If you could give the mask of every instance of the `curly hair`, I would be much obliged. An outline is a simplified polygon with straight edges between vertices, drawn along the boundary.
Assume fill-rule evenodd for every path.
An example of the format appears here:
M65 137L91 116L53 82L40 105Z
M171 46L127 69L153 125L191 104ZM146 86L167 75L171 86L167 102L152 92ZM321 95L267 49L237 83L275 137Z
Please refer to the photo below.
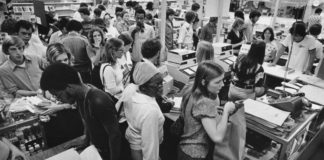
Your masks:
M94 27L96 28L91 29L89 33L88 34L88 39L90 44L92 45L94 44L94 40L93 36L94 32L99 32L101 36L102 40L100 44L102 46L104 46L105 42L105 37L103 31L103 30L98 27Z

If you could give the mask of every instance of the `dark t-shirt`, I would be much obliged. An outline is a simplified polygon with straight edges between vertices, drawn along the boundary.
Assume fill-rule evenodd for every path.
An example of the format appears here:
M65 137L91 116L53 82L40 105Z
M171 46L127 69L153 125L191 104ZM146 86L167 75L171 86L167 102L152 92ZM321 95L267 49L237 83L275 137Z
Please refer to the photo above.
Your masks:
M227 39L231 40L231 44L236 44L241 42L242 40L243 42L243 32L239 32L239 38L233 30L231 30L228 34ZM238 46L234 48L232 49L240 49L241 47L242 46Z
M95 145L95 147L99 149L99 151L103 151L108 154L104 157L110 157L109 160L116 160L119 158L120 152L121 135L118 124L117 115L114 102L110 96L104 92L100 90L95 88L91 88L88 92L85 98L85 101L78 104L80 107L80 112L82 116L85 121L85 125L91 142Z

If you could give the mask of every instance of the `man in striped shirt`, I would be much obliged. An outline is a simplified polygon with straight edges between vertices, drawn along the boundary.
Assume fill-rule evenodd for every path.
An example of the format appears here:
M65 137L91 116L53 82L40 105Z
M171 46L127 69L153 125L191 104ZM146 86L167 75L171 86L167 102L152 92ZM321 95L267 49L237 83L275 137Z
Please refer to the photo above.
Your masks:
M321 15L322 10L321 8L317 8L315 11L315 14L310 16L308 19L307 23L308 27L308 31L310 27L311 26L315 24L321 24L321 18L320 13Z

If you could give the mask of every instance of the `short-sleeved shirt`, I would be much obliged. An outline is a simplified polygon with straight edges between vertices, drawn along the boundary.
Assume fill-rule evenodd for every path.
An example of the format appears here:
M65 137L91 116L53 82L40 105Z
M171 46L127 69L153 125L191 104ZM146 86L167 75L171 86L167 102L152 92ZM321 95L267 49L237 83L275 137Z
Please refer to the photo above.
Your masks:
M230 40L231 40L231 44L235 44L239 43L243 41L243 33L241 32L239 32L239 36L238 37L234 30L231 30L228 34L227 39ZM240 49L241 47L242 46L238 46L234 48L232 49Z
M193 30L193 26L187 22L184 22L181 27L179 31L178 43L189 44L193 45L193 35L194 31Z
M307 34L301 42L293 42L293 46L290 58L289 65L288 67L291 68L295 69L295 71L299 71L302 72L306 70L307 68L309 57L310 57L309 52L310 51L314 49L315 49L315 38ZM287 38L282 42L282 45L289 48L290 50L291 46L291 42L292 38L290 34L289 36L285 37ZM287 61L286 65L288 63Z
M190 97L184 111L184 132L181 138L180 143L180 147L182 151L193 158L205 158L207 155L209 150L212 143L203 126L201 120L204 118L215 118L215 121L220 117L217 111L217 106L219 106L219 99L213 100L207 97L203 97L196 102L192 95Z
M137 62L141 61L141 60L143 57L141 53L141 48L143 43L148 39L155 38L155 32L152 26L150 26L146 24L144 24L144 31L142 32L140 31L135 34L134 43L133 41L132 55L131 53L132 59L133 61ZM135 25L131 26L129 30L130 35L132 35L132 33L136 27L136 23Z
M45 60L40 58L36 56L29 55L26 55L24 64L19 66L9 59L0 67L0 78L3 83L4 87L4 89L8 91L8 93L13 94L14 94L19 90L37 91L40 87L40 79L42 74L42 70L45 68L47 64Z
M313 14L315 15L311 15L308 19L308 27L309 29L312 25L317 24L321 24L321 16L317 14Z
M82 71L80 72L89 71L91 68L91 62L87 52L87 47L88 49L89 44L88 40L83 36L75 32L70 32L67 36L62 39L62 44L69 49L74 57L73 66L77 71Z
M274 56L276 55L271 55L271 53L278 50L277 47L277 46L274 41L269 42L271 43L266 43L265 55L265 59L271 59L271 60L275 58Z

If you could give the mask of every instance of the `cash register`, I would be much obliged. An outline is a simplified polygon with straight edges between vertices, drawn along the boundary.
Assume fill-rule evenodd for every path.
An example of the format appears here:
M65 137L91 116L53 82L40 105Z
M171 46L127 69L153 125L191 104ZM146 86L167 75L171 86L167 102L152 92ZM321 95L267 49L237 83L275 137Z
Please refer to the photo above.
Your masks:
M233 51L232 50L232 45L227 43L213 43L212 46L213 44L214 52L214 56L215 58L221 56L228 56L232 55Z
M167 67L168 71L173 78L177 81L181 82L187 85L189 81L193 81L195 77L197 68L196 52L191 50L181 49L176 49L168 52Z

